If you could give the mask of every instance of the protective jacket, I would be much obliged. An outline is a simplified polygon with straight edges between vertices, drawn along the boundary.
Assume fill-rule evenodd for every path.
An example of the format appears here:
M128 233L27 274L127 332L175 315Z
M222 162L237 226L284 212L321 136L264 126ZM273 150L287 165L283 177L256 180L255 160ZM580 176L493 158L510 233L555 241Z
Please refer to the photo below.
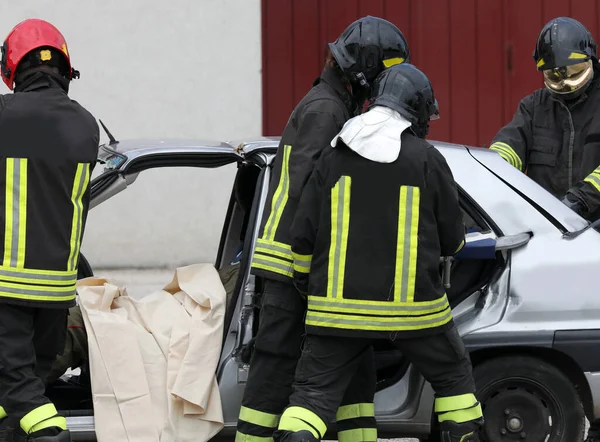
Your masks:
M303 189L322 151L350 118L358 113L357 106L337 71L325 67L320 77L313 83L313 87L294 109L284 130L273 166L273 172L256 247L252 263L252 273L273 279L291 283L293 275L291 250L289 230Z
M396 160L388 163L370 161L338 140L337 147L327 149L306 186L291 229L296 287L308 295L307 329L308 333L360 336L394 332L417 336L441 331L452 323L452 315L440 275L440 255L454 255L463 245L465 232L462 215L452 174L442 154L423 139L415 137L409 130L401 135L402 148Z
M556 97L546 88L537 90L532 94L522 99L512 121L498 132L489 149L497 151L506 161L523 172L555 196L561 199L569 192L579 198L588 210L588 219L597 219L600 215L600 121L596 116L600 111L600 71L596 68L594 80L584 94L572 103L568 104Z
M79 257L79 250L89 206L89 180L98 155L99 129L94 117L76 102L70 99L62 87L51 76L43 75L18 92L0 97L0 228L4 238L0 241L0 302L13 303L31 306L68 308L75 304L75 287Z

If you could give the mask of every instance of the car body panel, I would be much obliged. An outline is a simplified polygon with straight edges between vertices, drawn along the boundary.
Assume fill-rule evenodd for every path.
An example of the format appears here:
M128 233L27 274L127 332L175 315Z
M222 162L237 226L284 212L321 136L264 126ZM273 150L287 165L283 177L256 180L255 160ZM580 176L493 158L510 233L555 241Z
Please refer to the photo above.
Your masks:
M556 221L568 231L575 231L587 225L585 221L524 175L514 169L492 151L432 141L446 159L460 188L471 198L489 223L493 231L476 237L494 239L498 244L515 242L498 252L506 259L506 265L499 269L487 286L464 299L453 311L458 330L470 350L518 345L547 348L552 346L556 330L600 328L600 299L592 295L595 271L600 267L600 234L592 229L571 240L564 239ZM262 137L252 140L231 141L226 143L194 140L127 140L101 149L101 159L107 162L105 172L93 181L93 207L134 183L138 173L146 168L179 166L214 167L231 163L253 162L263 169L264 174L255 218L260 221L265 204L270 174L269 168L279 143L280 137ZM227 324L220 363L217 371L226 429L216 438L231 438L234 432L249 367L239 359L239 351L250 338L253 322L251 307L254 290L254 279L247 266L231 323ZM429 433L434 396L431 386L410 366L405 375L394 383L376 394L376 414L381 437L403 434L424 435ZM69 427L75 429L74 439L93 431L93 417L67 417ZM596 412L600 413L600 373L585 373L590 386ZM252 232L251 253L259 233L259 223L255 221ZM548 213L552 220L527 199L532 199ZM522 234L533 235L529 240L522 240Z

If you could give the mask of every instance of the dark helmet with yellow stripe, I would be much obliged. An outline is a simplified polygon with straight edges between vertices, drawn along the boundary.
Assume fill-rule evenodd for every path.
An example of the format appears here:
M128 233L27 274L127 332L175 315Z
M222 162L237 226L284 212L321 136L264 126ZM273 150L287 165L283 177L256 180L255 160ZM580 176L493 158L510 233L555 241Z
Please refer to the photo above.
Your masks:
M583 92L594 77L593 64L597 62L597 46L592 35L583 24L573 18L565 17L558 17L547 23L539 34L533 57L536 63L538 70L543 72L546 87L553 93L566 98L574 98Z
M410 62L410 53L407 42L403 34L395 25L388 21L377 17L367 16L354 22L347 27L334 43L329 43L329 47L335 60L342 71L351 84L368 87L382 70L393 65L405 62Z

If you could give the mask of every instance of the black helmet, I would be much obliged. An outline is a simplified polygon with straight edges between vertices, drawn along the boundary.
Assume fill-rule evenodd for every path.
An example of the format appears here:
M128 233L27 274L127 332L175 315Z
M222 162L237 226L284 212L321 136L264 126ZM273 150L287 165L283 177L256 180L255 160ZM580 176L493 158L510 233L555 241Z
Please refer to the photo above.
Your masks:
M593 78L593 62L597 62L597 46L590 32L577 20L567 17L558 17L547 23L539 34L533 57L537 65L537 69L544 72L544 79L546 87L553 93L567 99L575 98L583 92L591 82Z
M597 59L597 46L591 34L582 23L572 18L566 17L559 17L552 20L545 25L539 35L533 57L536 62L538 71L558 68L580 63L592 59Z
M369 104L369 109L375 106L384 106L397 111L412 124L412 131L419 137L423 138L428 134L430 120L439 118L438 105L430 82L426 75L413 65L404 63L392 67L383 71L375 80L373 90L373 96Z
M377 17L367 16L354 22L347 27L334 43L329 43L329 47L337 63L350 82L364 87L369 86L383 69L399 63L410 62L410 54L407 42L403 34L393 23Z

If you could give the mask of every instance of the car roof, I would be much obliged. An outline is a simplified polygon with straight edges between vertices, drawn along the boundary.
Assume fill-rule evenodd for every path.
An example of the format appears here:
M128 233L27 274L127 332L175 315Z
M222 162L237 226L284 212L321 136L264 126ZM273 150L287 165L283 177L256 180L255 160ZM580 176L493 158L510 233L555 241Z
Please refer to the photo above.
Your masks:
M130 164L147 157L168 156L180 154L187 157L202 157L214 154L219 157L219 165L249 160L257 153L275 154L281 137L269 136L271 137L250 137L228 141L220 141L201 139L135 139L125 140L100 146L99 159L105 163L107 169L126 169ZM467 171L456 165L464 161L488 170L510 186L520 189L544 209L555 217L569 230L575 230L585 225L586 221L576 215L553 196L522 173L506 163L497 153L485 148L478 148L452 143L433 140L427 140L443 154L453 170L462 175L454 177L459 181L471 180Z

